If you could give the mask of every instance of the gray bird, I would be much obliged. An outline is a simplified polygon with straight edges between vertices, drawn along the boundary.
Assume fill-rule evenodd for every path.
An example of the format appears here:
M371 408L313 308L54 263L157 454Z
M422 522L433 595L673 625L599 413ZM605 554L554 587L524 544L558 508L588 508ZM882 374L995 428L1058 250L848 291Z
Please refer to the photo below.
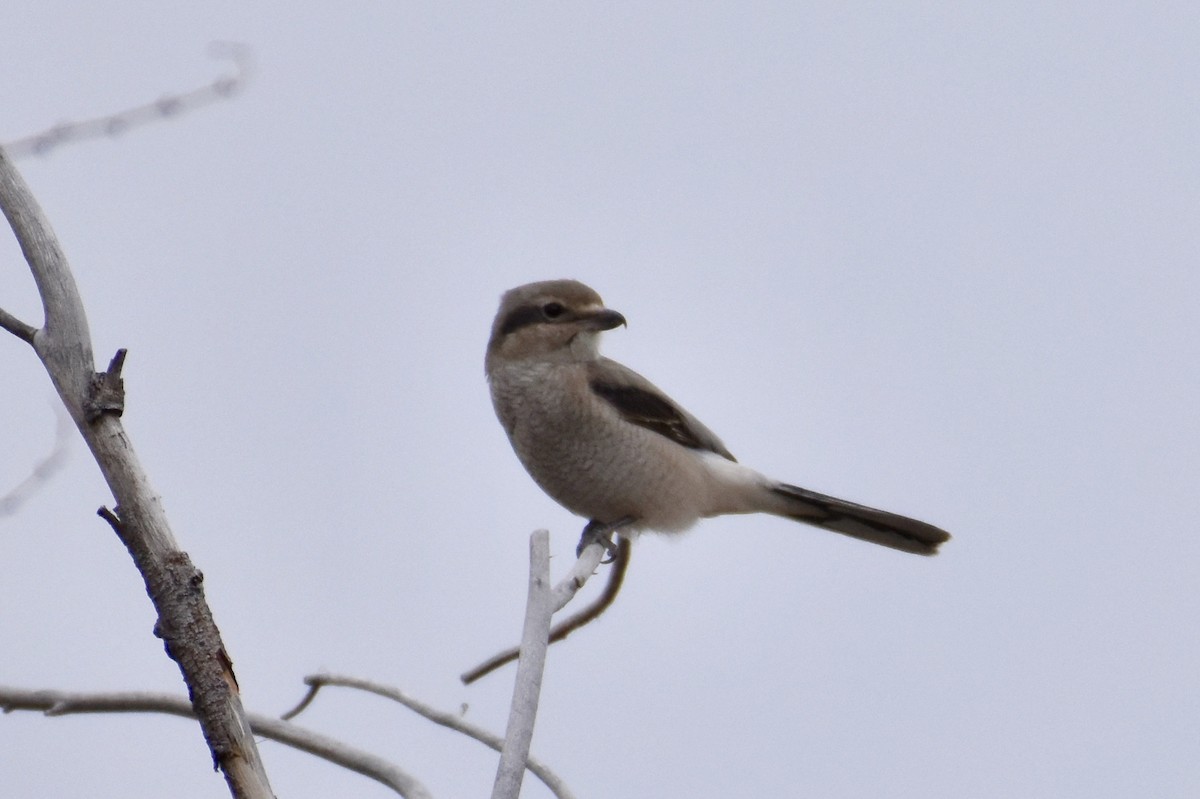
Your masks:
M700 519L727 514L770 513L910 553L931 555L951 536L930 524L779 482L740 464L713 432L640 374L598 353L599 333L626 324L623 315L604 306L598 292L575 280L555 280L522 285L503 294L488 346L485 366L495 410L519 459L538 485L564 508L590 520L589 531L600 526L630 534L642 531L678 532L687 529Z

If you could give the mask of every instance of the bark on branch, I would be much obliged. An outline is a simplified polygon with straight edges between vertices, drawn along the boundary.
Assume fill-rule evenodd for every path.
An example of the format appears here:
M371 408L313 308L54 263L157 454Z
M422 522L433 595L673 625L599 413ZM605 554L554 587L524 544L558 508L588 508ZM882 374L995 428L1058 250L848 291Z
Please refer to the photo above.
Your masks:
M92 453L117 503L115 510L102 512L124 543L143 578L158 615L154 633L163 639L167 654L177 662L187 686L193 707L217 767L223 772L233 796L248 799L269 799L273 796L243 708L231 664L203 594L202 575L176 543L159 499L142 468L119 417L124 405L120 382L123 353L114 358L107 371L97 375L84 307L65 256L40 207L5 152L0 147L0 205L19 242L38 289L44 312L44 323L38 330L0 311L2 326L30 343L46 369L62 401Z

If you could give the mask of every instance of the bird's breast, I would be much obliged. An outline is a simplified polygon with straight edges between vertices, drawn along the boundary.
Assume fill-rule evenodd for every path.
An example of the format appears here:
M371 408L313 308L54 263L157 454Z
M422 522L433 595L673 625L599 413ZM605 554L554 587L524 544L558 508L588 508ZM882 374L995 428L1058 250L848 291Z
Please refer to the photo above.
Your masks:
M626 422L612 406L592 393L583 365L528 365L523 368L494 370L490 386L496 411L522 464L543 490L567 509L590 520L613 521L625 517L637 518L642 528L668 531L685 529L704 513L707 482L700 455L648 429Z

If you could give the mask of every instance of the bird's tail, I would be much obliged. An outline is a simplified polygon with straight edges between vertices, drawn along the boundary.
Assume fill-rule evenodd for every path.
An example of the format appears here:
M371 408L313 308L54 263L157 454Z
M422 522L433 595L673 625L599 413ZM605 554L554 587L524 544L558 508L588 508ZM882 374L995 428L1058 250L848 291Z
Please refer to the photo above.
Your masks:
M784 483L774 483L768 488L777 501L769 512L853 537L899 550L927 556L936 554L938 546L951 538L948 533L927 523L843 500Z

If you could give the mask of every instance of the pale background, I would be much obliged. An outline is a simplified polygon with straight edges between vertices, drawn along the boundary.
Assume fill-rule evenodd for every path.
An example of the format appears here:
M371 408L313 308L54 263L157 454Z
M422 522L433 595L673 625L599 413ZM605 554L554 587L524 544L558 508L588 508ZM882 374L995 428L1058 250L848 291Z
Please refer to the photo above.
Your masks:
M482 373L483 348L499 293L526 280L574 276L594 286L631 324L606 336L606 351L648 375L718 432L742 461L791 482L926 519L955 533L939 558L924 560L770 518L712 519L681 539L638 541L626 590L604 619L552 650L534 748L583 797L1192 797L1200 793L1197 476L1200 471L1200 6L1192 3L646 4L82 3L8 2L0 42L0 141L204 84L227 67L204 54L214 39L249 44L257 72L240 97L185 117L19 162L73 260L101 360L128 346L126 422L184 546L199 565L250 709L277 714L300 698L302 676L324 667L393 684L501 730L513 669L466 689L457 673L516 639L522 617L529 531L551 528L557 574L566 568L582 523L548 501L522 472L493 416ZM66 469L0 529L0 682L33 688L182 690L176 666L164 658L139 576L95 508L112 501L78 442ZM218 797L226 795L193 724L166 717L43 717L0 716L0 794L6 797ZM496 762L493 753L380 700L332 689L300 721L397 761L442 797L486 796ZM19 482L53 443L52 391L31 350L10 335L0 342L0 493ZM390 796L365 779L267 742L262 750L279 797ZM40 323L30 277L8 232L0 240L0 307Z

